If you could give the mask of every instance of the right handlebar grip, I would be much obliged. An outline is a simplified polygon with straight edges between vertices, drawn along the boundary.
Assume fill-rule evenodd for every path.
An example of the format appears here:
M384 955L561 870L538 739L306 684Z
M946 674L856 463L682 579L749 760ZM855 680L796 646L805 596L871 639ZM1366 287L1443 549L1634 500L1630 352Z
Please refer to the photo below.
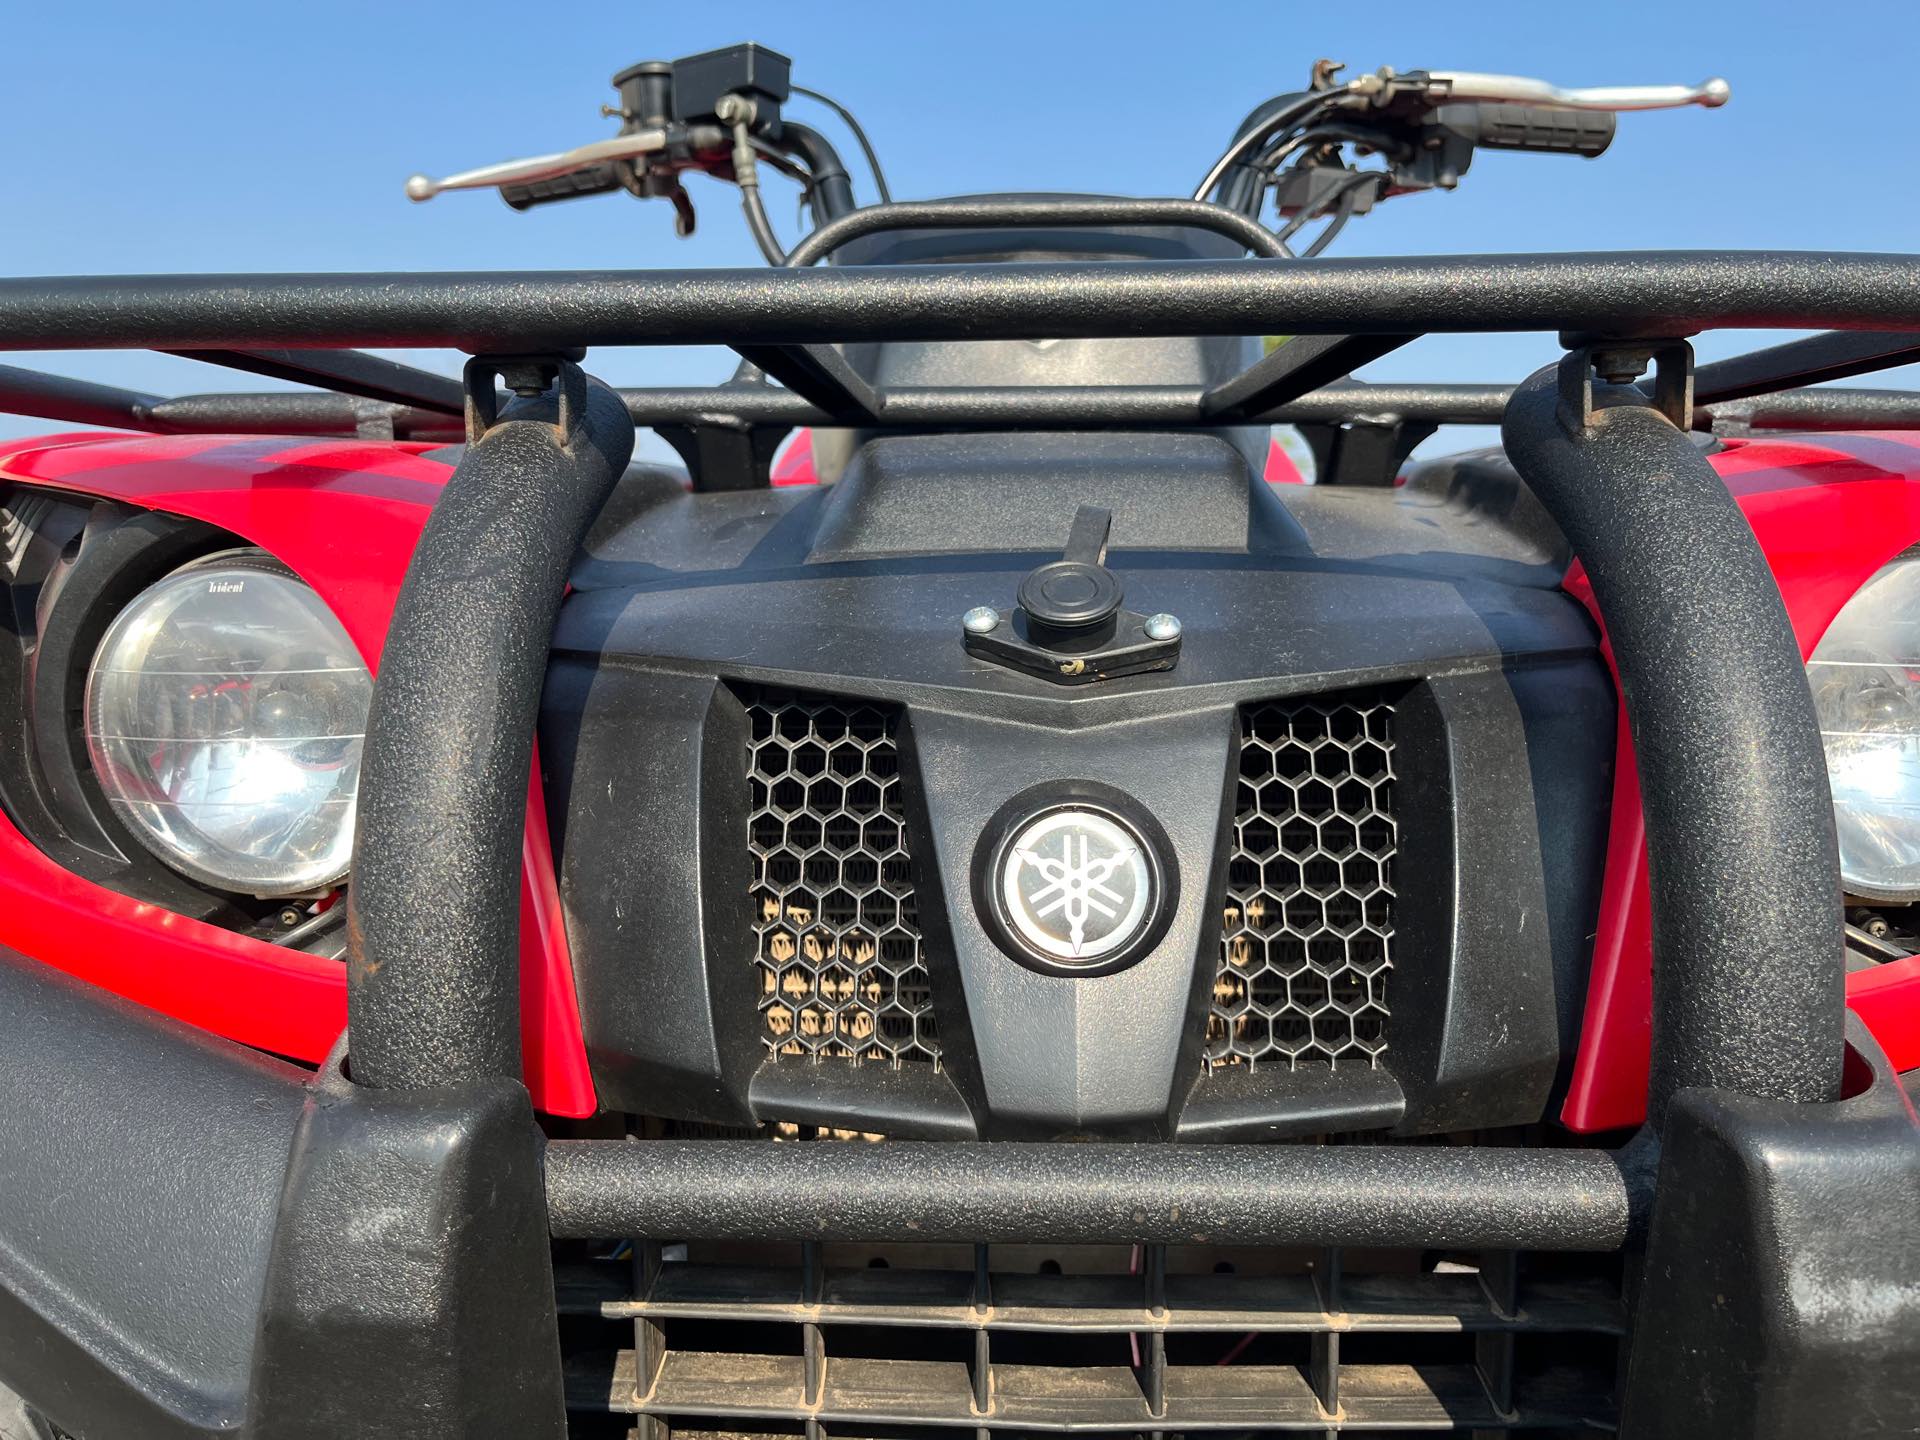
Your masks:
M545 179L518 184L503 184L498 187L501 197L512 208L521 211L540 205L605 193L624 188L613 164L599 164Z
M1465 126L1454 122L1454 126L1476 136L1475 143L1481 148L1571 154L1592 158L1604 153L1614 138L1617 118L1610 112L1576 110L1558 107L1502 103L1482 103L1473 105L1451 106L1442 109L1475 111Z

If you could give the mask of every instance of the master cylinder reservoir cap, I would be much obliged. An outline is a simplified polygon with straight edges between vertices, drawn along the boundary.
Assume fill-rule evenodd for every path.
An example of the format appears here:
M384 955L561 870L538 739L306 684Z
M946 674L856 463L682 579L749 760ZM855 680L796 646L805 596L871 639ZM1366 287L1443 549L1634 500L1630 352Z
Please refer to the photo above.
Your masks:
M974 657L1021 669L1058 683L1079 684L1148 671L1173 668L1180 649L1180 624L1169 615L1143 616L1123 608L1124 586L1104 564L1112 519L1109 510L1083 505L1074 515L1063 557L1037 567L1022 580L1017 593L1018 607L1005 622L991 607L978 606L963 617L964 646Z

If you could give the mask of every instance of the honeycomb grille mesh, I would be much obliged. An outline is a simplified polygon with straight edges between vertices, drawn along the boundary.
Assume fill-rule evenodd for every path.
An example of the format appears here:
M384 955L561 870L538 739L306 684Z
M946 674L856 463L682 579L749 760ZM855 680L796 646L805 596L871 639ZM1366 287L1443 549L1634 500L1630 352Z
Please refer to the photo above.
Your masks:
M1387 990L1393 935L1393 864L1397 840L1391 793L1394 776L1393 705L1375 694L1352 694L1250 706L1242 714L1243 731L1222 946L1208 1023L1204 1062L1209 1069L1234 1066L1287 1068L1375 1064L1386 1048Z
M904 832L894 710L826 697L760 689L747 694L749 806L748 839L755 873L751 896L762 1040L775 1059L939 1065L940 1052L916 912L913 867Z

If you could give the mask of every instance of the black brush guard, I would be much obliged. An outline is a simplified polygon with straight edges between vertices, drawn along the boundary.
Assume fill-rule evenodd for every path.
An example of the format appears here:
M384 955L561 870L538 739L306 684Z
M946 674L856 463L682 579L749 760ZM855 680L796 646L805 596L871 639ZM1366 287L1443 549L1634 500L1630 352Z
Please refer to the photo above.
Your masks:
M548 1236L1272 1244L1618 1250L1637 1257L1622 1424L1629 1433L1879 1433L1876 1419L1917 1409L1913 1121L1865 1032L1852 1033L1870 1083L1842 1101L1844 1013L1837 862L1820 743L1796 642L1752 531L1687 433L1693 401L1731 401L1904 362L1919 350L1920 259L1892 256L1647 254L705 272L57 279L0 282L0 345L14 349L144 347L327 384L404 434L451 424L449 383L342 348L456 346L473 351L461 423L471 442L415 553L385 646L368 733L351 914L351 1083L337 1066L302 1102L241 1413L249 1435L560 1434L563 1402ZM910 1144L844 1146L543 1140L519 1083L515 882L529 742L568 562L627 462L634 422L750 428L802 424L1136 427L1375 415L1386 397L1404 414L1482 420L1501 406L1510 456L1583 557L1608 623L1640 762L1654 884L1655 996L1651 1123L1626 1149ZM843 341L1264 332L1301 337L1216 389L873 392L829 348ZM1338 385L1353 367L1428 332L1560 331L1566 357L1515 389ZM656 343L729 344L788 387L615 393L580 372L581 346ZM5 399L20 410L164 430L167 400L5 371ZM1840 327L1836 332L1695 372L1683 337L1711 327ZM206 422L305 410L299 424L338 429L368 413L327 396L198 402ZM1348 1421L1324 1393L1304 1420L1148 1413L1149 1427L1339 1428ZM1892 1308L1827 1301L1864 1287L1905 1296ZM1604 384L1651 357L1657 373L1646 389ZM100 1361L80 1336L69 1390ZM0 1338L34 1333L4 1308ZM991 1398L964 1423L992 1429Z

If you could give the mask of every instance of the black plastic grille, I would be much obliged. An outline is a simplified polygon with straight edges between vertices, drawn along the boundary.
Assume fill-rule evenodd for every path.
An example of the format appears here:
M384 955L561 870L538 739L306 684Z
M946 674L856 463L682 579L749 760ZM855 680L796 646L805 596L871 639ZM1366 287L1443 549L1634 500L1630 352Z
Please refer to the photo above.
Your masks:
M1213 993L1204 1054L1207 1068L1241 1065L1254 1068L1377 1063L1387 1044L1387 982L1391 967L1396 832L1391 794L1394 777L1393 704L1369 693L1258 704L1243 711L1235 817L1221 955Z
M940 1053L915 906L913 866L905 841L893 710L833 698L764 690L746 694L749 736L746 760L751 794L748 839L755 869L751 898L763 1041L773 1057L888 1064L939 1064Z
M643 1416L639 1436L753 1432L816 1437L1061 1431L1117 1435L1231 1432L1243 1435L1418 1430L1587 1434L1611 1429L1617 1338L1625 1327L1616 1256L1491 1252L1426 1259L1413 1252L1318 1252L1222 1247L700 1244L638 1247L630 1261L558 1264L570 1404L578 1428L594 1416Z

